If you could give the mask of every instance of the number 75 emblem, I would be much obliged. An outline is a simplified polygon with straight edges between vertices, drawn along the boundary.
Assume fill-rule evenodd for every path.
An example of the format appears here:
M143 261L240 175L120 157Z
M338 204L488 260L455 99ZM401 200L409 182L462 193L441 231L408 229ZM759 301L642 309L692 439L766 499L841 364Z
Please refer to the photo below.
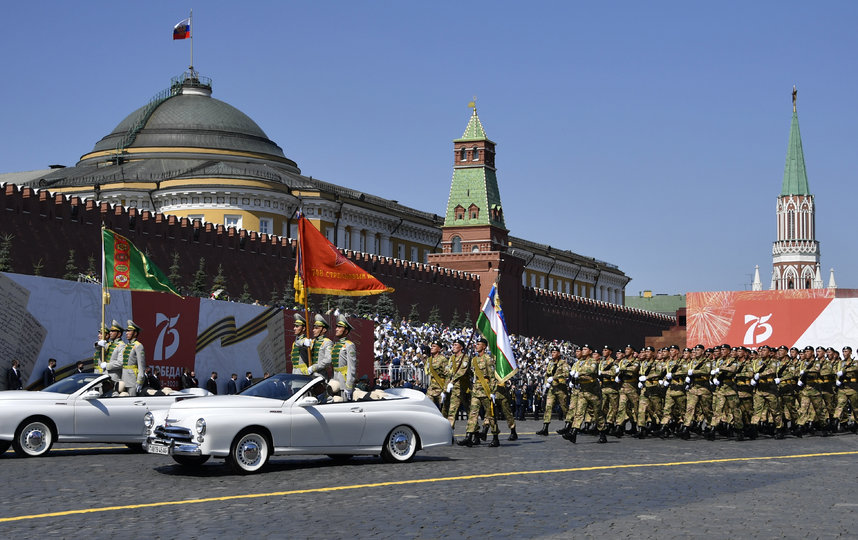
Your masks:
M771 313L765 316L759 317L752 315L745 315L745 324L752 323L748 328L744 337L744 345L755 345L763 342L770 338L773 332L773 328L767 321L772 317Z

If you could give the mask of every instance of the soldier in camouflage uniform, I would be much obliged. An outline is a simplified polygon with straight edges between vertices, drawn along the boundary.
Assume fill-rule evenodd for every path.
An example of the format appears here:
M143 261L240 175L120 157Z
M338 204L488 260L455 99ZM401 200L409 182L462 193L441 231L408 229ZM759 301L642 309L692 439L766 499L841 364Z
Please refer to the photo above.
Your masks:
M820 371L820 379L823 381L821 385L821 394L826 406L828 417L823 421L827 421L829 432L835 432L835 421L834 412L836 408L836 366L840 361L839 352L832 347L828 347L822 361L822 368Z
M682 421L687 406L686 387L685 377L687 369L686 365L690 357L691 348L685 348L680 358L678 345L671 345L669 349L670 356L665 365L665 376L663 383L667 390L664 404L660 419L660 428L659 435L663 438L668 438L674 426Z
M636 356L636 351L633 346L627 345L617 363L620 369L618 376L620 380L617 425L615 435L619 437L624 434L626 420L631 420L631 433L636 435L636 421L640 392L637 386L639 373L639 362Z
M774 438L781 439L785 437L787 430L787 419L789 420L794 434L801 436L800 430L796 429L798 425L798 409L796 400L798 389L797 383L799 375L798 360L788 355L789 349L785 346L780 346L776 352L776 361L777 371L774 381L777 386L779 399L784 418L783 425Z
M736 349L736 357L741 366L735 376L737 394L739 401L739 409L742 416L742 422L745 427L745 431L748 436L751 436L751 421L753 417L753 387L750 383L754 374L749 356L751 351L743 346Z
M852 356L852 351L851 347L847 346L843 348L843 357L835 367L837 380L836 383L838 389L836 407L835 406L834 417L835 421L838 425L844 418L845 409L848 404L851 409L852 420L849 425L852 432L854 433L858 432L858 418L855 417L858 415L858 364Z
M475 345L476 356L471 359L471 368L474 375L468 420L466 438L458 444L465 446L479 445L478 420L481 407L485 412L486 416L489 420L493 438L489 445L491 447L499 447L498 429L495 419L494 406L497 381L494 375L495 371L495 359L492 355L485 353L488 341L484 338L479 338Z
M495 394L495 400L494 405L496 414L498 410L502 411L510 430L510 434L507 440L514 441L518 439L515 418L510 403L512 403L512 397L507 382L498 379ZM487 435L490 425L489 417L483 419L483 430L479 436L484 442L487 438Z
M712 381L716 388L715 394L720 397L719 401L723 405L718 409L713 410L713 417L712 422L724 435L728 435L731 427L735 432L739 441L744 440L744 426L739 405L738 391L735 377L742 367L740 361L730 355L732 351L728 345L723 345L721 349L722 359L715 371Z
M571 373L575 372L581 360L582 354L581 348L576 348L572 351L575 359L569 368L570 375L569 382L570 386L569 391L569 402L566 414L564 418L565 426L556 432L562 436L567 434L572 428L578 401L580 394L580 386L575 379L571 377Z
M829 417L820 390L822 380L819 375L822 368L822 361L814 356L814 349L808 345L802 352L798 382L800 399L799 422L803 427L803 433L812 433L815 421L818 427L823 427L819 422ZM826 429L822 435L828 434Z
M780 366L776 359L771 356L771 349L766 346L762 346L759 351L759 358L752 362L753 376L750 384L755 387L754 400L754 414L751 428L755 436L757 429L762 428L771 433L772 424L767 421L770 417L776 431L781 433L783 426L783 414L774 380L777 376Z
M446 391L449 396L449 401L448 420L454 429L457 414L461 403L470 403L469 391L472 373L470 367L470 360L464 351L465 343L460 339L455 341L452 346L452 354L449 360L449 369L446 381Z
M698 344L692 349L691 358L686 367L686 382L689 386L686 395L686 408L683 425L678 436L686 440L690 438L690 432L697 427L695 423L698 415L703 417L707 424L707 430L711 429L712 417L712 393L710 389L709 382L711 368L711 359L705 355L704 345Z
M613 347L609 345L605 345L602 350L602 358L599 364L599 369L598 374L602 390L603 413L608 433L615 434L615 429L619 408L619 394L620 384L618 375L620 370L617 361L612 357L613 353Z
M606 426L602 410L602 394L598 376L600 360L588 344L581 347L582 358L573 372L572 376L580 387L579 395L572 427L563 437L573 443L576 442L578 433L583 426L588 407L593 411L592 421L599 433L598 443L607 443Z
M638 410L638 438L646 438L655 423L658 423L659 416L663 409L663 401L660 390L662 386L661 382L665 374L664 364L658 359L652 346L646 346L642 352L638 381L641 392Z
M542 429L536 432L537 435L547 436L553 408L556 400L562 411L561 416L565 417L568 411L567 399L567 382L569 375L569 366L565 358L563 358L557 345L550 348L550 358L546 367L545 376L545 383L548 387L546 391L546 402L543 420L544 424Z
M436 340L430 343L430 353L425 362L424 370L429 376L429 385L427 389L426 394L440 410L442 415L448 417L449 401L446 400L446 381L448 377L449 362L447 358L441 354L442 344L440 341Z

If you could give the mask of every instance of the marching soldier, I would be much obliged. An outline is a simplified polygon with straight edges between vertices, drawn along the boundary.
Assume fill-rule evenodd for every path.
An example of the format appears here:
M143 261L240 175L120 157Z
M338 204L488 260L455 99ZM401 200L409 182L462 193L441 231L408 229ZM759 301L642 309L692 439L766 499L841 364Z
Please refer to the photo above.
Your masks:
M847 346L843 348L843 357L836 366L836 375L837 379L836 384L838 389L836 407L833 415L837 428L843 417L847 403L851 410L852 421L849 426L854 434L858 429L858 364L852 356L852 351L851 347Z
M731 425L735 432L739 441L744 440L744 426L739 405L738 391L735 378L741 367L741 362L730 356L731 350L729 345L722 345L721 350L722 359L715 369L712 381L716 388L715 393L719 398L720 408L714 409L712 422L724 435L728 435Z
M316 313L312 330L313 338L308 344L305 338L305 344L308 348L308 354L310 362L308 369L308 374L318 373L329 380L328 369L332 364L331 353L332 355L333 342L326 336L329 326L324 317Z
M582 348L574 347L573 352L574 359L569 368L569 385L568 404L564 418L564 427L556 431L559 435L566 435L572 428L577 407L578 399L580 395L580 386L572 375L577 369L582 359Z
M307 338L306 329L306 319L296 311L293 315L294 321L293 326L294 340L291 351L292 373L297 373L308 374L308 368L310 363L309 356L309 351L312 346L312 340Z
M776 386L774 380L777 376L780 366L778 362L771 357L771 349L766 346L762 346L759 351L760 356L752 365L754 374L750 384L755 387L754 400L754 415L752 419L752 429L755 435L758 428L765 427L768 432L771 426L767 421L770 416L776 433L781 433L783 426L783 414L780 404Z
M567 398L567 380L569 376L569 366L565 358L562 357L559 347L555 345L550 348L550 358L546 367L545 376L545 384L547 385L545 410L543 420L544 425L541 430L536 432L537 435L548 436L548 427L550 423L554 404L557 402L561 409L561 416L565 418L568 411ZM569 426L563 428L568 430Z
M681 358L679 354L679 347L672 344L669 348L669 357L665 365L665 376L662 384L667 390L660 420L660 430L659 435L663 438L668 438L675 424L681 424L687 405L685 376L686 377L686 365L690 357L691 348L686 348Z
M508 382L502 381L498 379L495 394L495 410L499 409L502 411L510 430L510 434L507 440L514 441L518 439L516 427L515 417L511 408L512 397L508 386ZM483 440L486 440L489 423L488 419L484 419L484 423L483 432L481 436Z
M797 384L799 370L797 358L793 358L786 346L780 346L776 353L777 363L777 370L775 381L778 391L780 406L784 416L783 426L774 438L781 439L785 437L787 429L787 419L789 419L793 433L801 436L800 430L796 429L798 425L798 411L796 399L798 389Z
M665 373L664 366L655 356L655 351L652 346L648 346L643 349L638 379L641 392L638 410L638 438L645 439L653 425L653 421L658 422L658 416L664 408L659 389Z
M598 376L599 370L599 364L598 353L592 350L588 344L581 347L582 359L577 364L577 368L572 372L572 376L580 387L579 395L572 427L563 437L571 442L576 444L577 436L583 425L588 408L593 411L592 421L599 433L598 443L607 443L606 426L602 410L602 394Z
M613 346L605 345L602 350L602 359L599 364L598 376L600 380L602 392L603 410L607 431L612 434L616 434L615 427L619 410L619 391L620 387L619 374L620 369L616 360L612 357L613 353Z
M838 351L832 347L827 347L825 356L822 361L822 368L820 371L820 378L822 382L820 386L820 391L825 404L828 417L822 420L827 423L827 428L831 433L836 433L834 411L836 407L836 367L840 362L840 356Z
M712 417L712 393L709 386L709 379L711 368L711 360L706 356L704 347L701 343L692 348L691 357L686 369L686 384L690 385L686 393L686 408L684 420L679 436L687 441L690 437L690 432L697 427L696 420L698 416L704 418L707 424L707 430L711 429Z
M465 344L463 340L459 339L452 344L452 355L449 362L449 371L446 383L446 391L449 395L449 403L448 420L450 421L451 427L455 427L455 421L460 405L465 402L470 403L469 395L471 377L470 360L464 351Z
M808 345L802 352L798 382L800 399L799 422L803 427L803 433L812 433L814 422L820 422L827 417L827 413L820 389L822 382L819 375L822 368L822 363L820 359L814 357L814 348ZM823 431L823 435L827 435L827 431Z
M357 359L356 345L347 338L353 328L348 321L346 316L342 314L337 316L337 323L335 329L335 334L338 339L333 345L331 351L331 356L333 368L333 379L338 380L343 388L343 396L345 401L351 401L356 381Z
M122 381L125 385L127 392L132 396L136 396L138 388L142 388L145 378L146 364L144 346L137 339L142 328L131 320L127 320L126 336L127 342L122 353L123 362L122 375Z
M640 392L637 386L640 367L635 348L627 344L622 354L622 358L618 358L618 364L619 370L618 377L620 381L616 436L621 437L624 433L624 427L627 420L631 420L631 433L636 434L636 423Z
M439 409L444 417L448 416L449 401L445 399L445 384L448 374L449 363L446 357L441 354L442 344L438 339L430 343L430 356L426 358L424 370L430 376L429 383L426 394Z
M475 344L476 355L471 361L471 368L476 379L472 389L466 437L459 445L464 446L480 445L479 435L477 426L480 409L482 406L490 423L493 438L489 445L491 447L499 447L499 441L498 436L499 432L495 419L494 411L495 391L498 383L494 376L495 368L495 360L493 356L485 352L488 344L487 339L480 337Z

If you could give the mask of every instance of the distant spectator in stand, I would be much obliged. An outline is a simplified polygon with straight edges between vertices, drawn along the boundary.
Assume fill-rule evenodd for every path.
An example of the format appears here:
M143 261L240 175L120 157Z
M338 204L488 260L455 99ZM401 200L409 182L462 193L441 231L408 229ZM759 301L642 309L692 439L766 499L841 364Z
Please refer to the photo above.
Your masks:
M45 388L53 384L56 380L56 375L55 368L57 363L56 359L51 358L48 362L48 367L44 370L43 375L43 387Z
M218 391L216 379L217 379L218 375L216 371L213 371L209 379L206 383L206 389L213 394L217 395Z
M17 359L13 359L7 374L7 390L23 390L23 376L21 371L19 362Z
M229 395L237 394L238 390L236 381L237 381L237 373L232 373L227 383L227 389L226 393Z

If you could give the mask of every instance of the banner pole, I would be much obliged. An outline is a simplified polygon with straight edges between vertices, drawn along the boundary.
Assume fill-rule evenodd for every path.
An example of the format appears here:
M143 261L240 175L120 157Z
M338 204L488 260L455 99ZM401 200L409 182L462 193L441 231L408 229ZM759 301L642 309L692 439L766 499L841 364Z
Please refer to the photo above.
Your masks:
M105 228L102 223L101 232L101 252L102 256L101 267L101 282L102 286L101 303L101 321L100 332L102 336L101 339L105 341L106 336L103 331L105 327L105 318L107 294L106 279L106 270L104 238L104 232ZM100 363L105 363L105 348L100 346ZM97 367L94 365L94 372L98 372L95 368ZM99 364L98 368L101 369Z

